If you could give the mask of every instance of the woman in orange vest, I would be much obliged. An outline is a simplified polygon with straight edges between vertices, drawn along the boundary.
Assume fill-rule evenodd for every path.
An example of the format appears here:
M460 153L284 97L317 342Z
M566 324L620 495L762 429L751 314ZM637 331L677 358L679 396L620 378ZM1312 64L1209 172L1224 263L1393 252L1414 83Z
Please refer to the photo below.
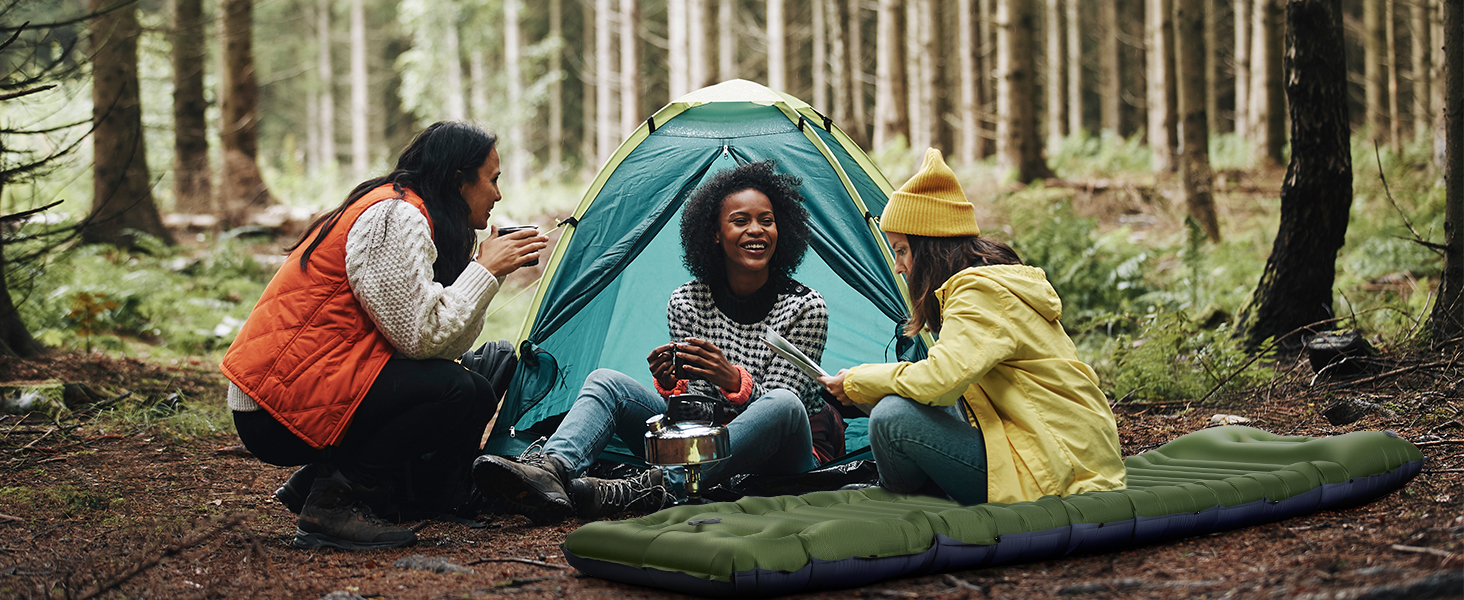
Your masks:
M405 479L408 466L431 454L431 463L467 483L468 469L499 397L488 380L453 361L465 352L481 331L485 310L504 278L537 257L548 241L532 229L491 236L475 246L476 230L487 229L490 213L501 196L498 186L500 163L494 136L466 123L439 122L422 131L402 153L392 173L359 184L339 207L317 219L293 246L225 356L221 368L230 381L228 399L242 443L261 461L280 466L308 465L291 480L311 481L300 507L295 547L392 548L416 542L413 531L380 520L366 500L389 497L393 482Z

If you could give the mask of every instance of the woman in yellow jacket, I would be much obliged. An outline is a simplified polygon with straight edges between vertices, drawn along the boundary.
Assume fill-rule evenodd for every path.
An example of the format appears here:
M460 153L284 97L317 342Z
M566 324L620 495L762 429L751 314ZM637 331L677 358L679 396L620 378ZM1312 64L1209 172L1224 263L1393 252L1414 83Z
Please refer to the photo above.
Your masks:
M1093 370L1077 358L1075 347L1060 325L1061 302L1041 269L1024 265L1008 245L980 238L973 207L937 150L929 149L921 170L894 195L880 218L896 261L896 272L906 275L914 310L904 332L911 337L926 329L939 336L926 359L913 363L863 364L821 380L840 402L871 405L869 432L883 488L899 493L936 492L932 485L962 504L1029 501L1045 496L1124 488L1125 476L1115 421Z

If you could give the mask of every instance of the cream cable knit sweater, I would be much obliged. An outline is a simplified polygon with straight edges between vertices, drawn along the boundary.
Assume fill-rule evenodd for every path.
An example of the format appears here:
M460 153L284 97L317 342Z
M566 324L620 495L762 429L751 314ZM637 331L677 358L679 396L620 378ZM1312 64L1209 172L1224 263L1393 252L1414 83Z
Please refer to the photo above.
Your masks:
M469 349L482 329L485 310L499 289L499 282L486 268L471 261L451 286L445 287L433 280L433 265L437 256L428 221L421 211L403 200L383 200L364 211L346 235L346 271L349 285L366 312L397 351L397 356L415 359L439 358L456 359ZM245 412L259 409L258 404L232 382L228 392L228 405L231 410Z

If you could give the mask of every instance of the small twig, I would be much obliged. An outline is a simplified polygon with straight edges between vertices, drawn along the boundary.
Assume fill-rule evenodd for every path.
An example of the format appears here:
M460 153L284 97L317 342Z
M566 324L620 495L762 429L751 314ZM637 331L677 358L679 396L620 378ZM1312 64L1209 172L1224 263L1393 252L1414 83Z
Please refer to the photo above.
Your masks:
M1271 343L1256 352L1251 358L1214 386L1195 403L1201 403L1205 401L1237 375L1245 370L1257 360L1266 354L1279 343L1302 331L1321 325L1349 319L1355 319L1357 315L1344 316L1315 322L1294 329L1281 336L1276 336Z
M1387 182L1383 172L1383 167L1381 163L1378 142L1374 139L1375 157L1379 170L1379 178L1385 190L1385 196L1402 218L1408 230L1413 234L1414 238L1410 240L1436 252L1441 255L1448 250L1448 246L1427 241L1418 233L1402 209L1398 205L1392 196Z
M1440 549L1428 547L1411 546L1398 544L1394 544L1390 546L1393 550L1402 552L1417 553L1426 553L1442 557L1448 560L1454 558L1454 553Z
M110 582L81 596L78 600L88 600L99 596L118 587L144 571L155 566L165 558L179 554L190 548L205 542L226 530L236 527L249 517L252 513L239 513L222 518L217 521L217 525L185 539L177 544L166 546L158 555L131 566Z
M0 522L25 522L25 519L5 514L0 514Z
M1464 468L1459 469L1439 469L1423 470L1422 473L1424 474L1441 473L1464 473Z
M1370 382L1387 377L1401 374L1415 370L1446 365L1449 361L1438 361L1430 363L1411 365L1376 375L1356 380L1333 382L1327 382L1323 385L1335 385L1340 384L1357 385Z
M485 558L472 561L465 564L464 566L471 566L479 564L490 563L515 562L533 565L547 568L562 569L570 569L570 566L534 560L525 558L511 557L503 558Z
M1464 444L1464 439L1459 440L1441 440L1421 442L1414 442L1414 446L1428 446L1442 444Z

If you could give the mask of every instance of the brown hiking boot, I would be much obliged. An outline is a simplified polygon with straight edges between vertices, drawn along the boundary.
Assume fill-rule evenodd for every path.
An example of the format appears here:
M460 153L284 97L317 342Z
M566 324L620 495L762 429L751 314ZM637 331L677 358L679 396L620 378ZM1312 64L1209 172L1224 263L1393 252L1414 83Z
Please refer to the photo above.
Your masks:
M652 512L674 504L674 499L667 489L662 472L659 468L652 468L633 478L609 480L589 477L574 479L571 484L575 507L579 515L586 518L605 518L624 512Z
M473 479L480 493L498 495L516 512L527 516L539 523L555 522L573 514L573 509L567 492L568 468L557 459L534 448L517 459L491 455L480 456L474 462L472 470Z
M376 516L366 504L360 500L365 490L353 485L337 471L328 477L317 477L312 485L297 522L297 531L293 543L295 548L311 548L326 547L352 550L392 548L410 545L416 542L416 534L409 529L389 524Z

